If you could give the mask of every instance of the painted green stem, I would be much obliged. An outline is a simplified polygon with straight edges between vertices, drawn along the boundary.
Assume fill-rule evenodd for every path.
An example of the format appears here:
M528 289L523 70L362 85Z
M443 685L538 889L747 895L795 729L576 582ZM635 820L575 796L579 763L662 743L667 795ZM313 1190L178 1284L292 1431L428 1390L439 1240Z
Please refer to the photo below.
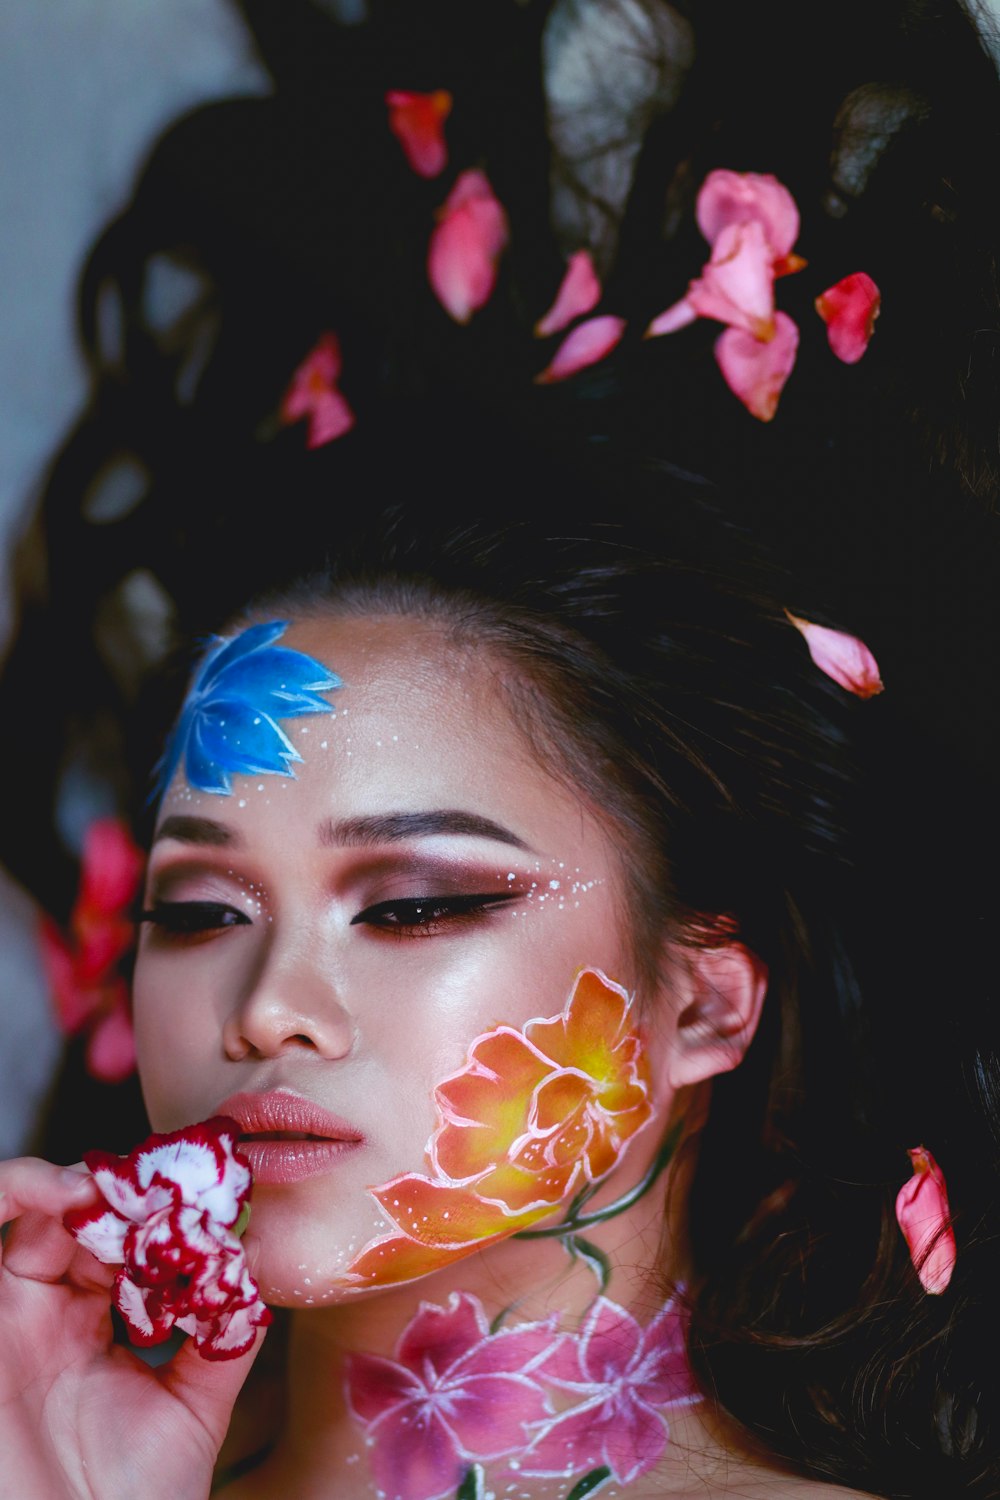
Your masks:
M604 1208L588 1214L579 1214L578 1209L591 1195L591 1185L570 1206L569 1216L560 1223L536 1229L528 1229L517 1232L512 1238L525 1239L561 1238L614 1217L632 1207L650 1190L674 1155L681 1136L683 1125L682 1120L671 1129L646 1173L637 1185L627 1193Z

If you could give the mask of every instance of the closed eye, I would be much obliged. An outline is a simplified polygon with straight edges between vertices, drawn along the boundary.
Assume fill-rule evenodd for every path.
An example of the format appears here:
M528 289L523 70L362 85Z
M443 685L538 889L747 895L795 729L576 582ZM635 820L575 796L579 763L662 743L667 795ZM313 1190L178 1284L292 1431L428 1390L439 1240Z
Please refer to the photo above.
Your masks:
M224 903L208 901L155 901L151 908L141 912L138 919L140 923L147 923L169 936L182 936L206 933L242 925L251 925L250 919L244 912Z
M374 904L351 918L351 925L363 925L402 936L431 936L453 925L480 918L492 909L518 897L520 892L482 893L393 899Z

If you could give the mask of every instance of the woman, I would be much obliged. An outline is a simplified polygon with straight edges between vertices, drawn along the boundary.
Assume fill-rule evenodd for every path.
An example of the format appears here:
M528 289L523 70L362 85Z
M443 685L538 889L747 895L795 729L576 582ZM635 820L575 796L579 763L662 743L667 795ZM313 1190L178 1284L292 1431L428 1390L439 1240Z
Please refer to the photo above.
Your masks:
M226 626L199 663L164 759L136 975L135 1020L144 1093L154 1129L170 1131L216 1114L234 1118L256 1176L249 1258L265 1301L292 1310L284 1398L260 1406L216 1478L226 1497L525 1495L819 1495L830 1478L860 1493L911 1494L913 1465L876 1435L894 1409L884 1350L932 1366L933 1320L891 1219L892 1161L904 1159L873 1086L851 951L866 953L851 854L853 741L877 711L820 674L782 609L726 570L713 517L711 566L698 557L689 488L656 475L657 510L644 509L637 477L628 519L589 524L585 481L572 477L581 513L571 536L539 520L495 528L395 510L345 540L331 572L261 601ZM227 1362L202 1361L189 1345L156 1371L111 1342L108 1269L72 1240L60 1216L97 1204L91 1178L29 1160L3 1166L4 1218L18 1218L5 1247L4 1328L8 1466L22 1495L205 1495L238 1391L261 1344ZM929 1435L935 1411L960 1428L967 1412L938 1381L908 1420ZM940 1488L949 1469L929 1436L919 1463ZM868 1417L851 1391L854 1376L869 1380Z

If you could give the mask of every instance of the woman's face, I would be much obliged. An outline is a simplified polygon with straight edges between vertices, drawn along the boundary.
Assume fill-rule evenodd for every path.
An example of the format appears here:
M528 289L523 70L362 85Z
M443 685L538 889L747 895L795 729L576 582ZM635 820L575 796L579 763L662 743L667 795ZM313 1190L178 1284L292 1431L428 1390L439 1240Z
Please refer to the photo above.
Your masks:
M302 758L293 777L235 775L229 796L194 791L179 769L162 802L144 904L158 915L143 925L135 983L135 1023L144 1093L154 1129L171 1130L220 1112L252 1111L262 1095L273 1102L252 1128L260 1136L288 1131L339 1137L333 1145L254 1142L254 1229L263 1246L257 1273L267 1300L293 1305L326 1300L351 1257L386 1227L367 1188L425 1168L424 1148L435 1126L434 1087L464 1065L471 1042L501 1024L514 1028L561 1011L578 970L587 964L632 987L620 860L589 808L535 760L496 676L496 663L474 650L458 650L436 625L397 617L307 620L290 626L280 643L316 658L343 679L326 713L285 720L282 726Z

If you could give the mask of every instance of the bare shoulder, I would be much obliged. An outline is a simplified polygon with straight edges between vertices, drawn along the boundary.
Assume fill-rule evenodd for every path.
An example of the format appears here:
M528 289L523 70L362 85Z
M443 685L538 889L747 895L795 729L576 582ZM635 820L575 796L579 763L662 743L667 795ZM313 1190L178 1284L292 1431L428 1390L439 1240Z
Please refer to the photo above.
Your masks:
M773 1471L733 1474L719 1481L699 1482L680 1491L658 1491L657 1495L661 1497L666 1493L676 1493L678 1500L881 1500L875 1494L822 1481L795 1476ZM650 1491L648 1495L636 1493L635 1500L654 1500Z
M771 1474L740 1484L730 1492L720 1491L719 1500L772 1500L821 1500L880 1500L874 1493L845 1487L829 1482L792 1476Z

